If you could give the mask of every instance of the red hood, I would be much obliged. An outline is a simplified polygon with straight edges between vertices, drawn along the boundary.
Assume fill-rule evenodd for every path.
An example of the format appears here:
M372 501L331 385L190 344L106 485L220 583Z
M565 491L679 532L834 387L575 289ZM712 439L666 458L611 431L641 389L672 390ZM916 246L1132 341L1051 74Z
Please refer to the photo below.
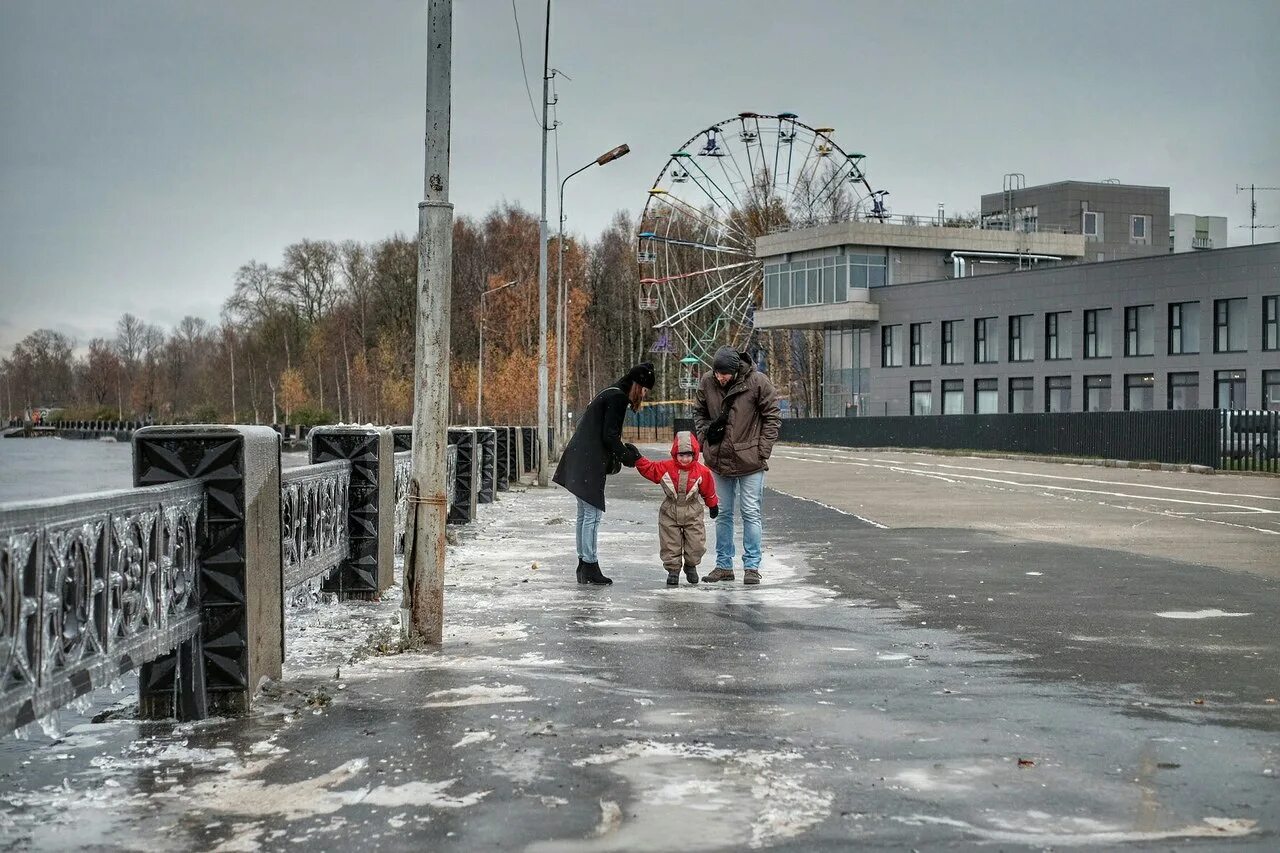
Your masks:
M692 432L686 431L682 431L675 434L671 448L671 456L678 466L680 465L677 455L680 451L683 444L683 449L687 452L691 449L694 455L693 463L699 462L700 447L696 437Z

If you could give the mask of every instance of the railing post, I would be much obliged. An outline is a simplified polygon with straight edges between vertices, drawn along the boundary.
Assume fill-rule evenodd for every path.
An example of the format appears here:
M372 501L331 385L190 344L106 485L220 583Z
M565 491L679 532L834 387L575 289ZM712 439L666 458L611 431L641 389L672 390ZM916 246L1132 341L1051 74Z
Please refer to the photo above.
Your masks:
M205 484L205 510L197 536L201 622L199 634L177 650L141 667L139 675L140 711L143 717L192 716L245 713L263 678L280 678L283 655L283 611L279 436L268 428L247 426L164 426L141 428L133 437L134 485L147 486L194 479Z
M497 484L497 431L490 427L477 427L476 432L478 450L477 455L479 466L478 502L482 504L492 503L496 500Z
M350 547L349 556L325 582L324 591L336 593L340 599L375 599L394 582L394 544L395 508L393 431L386 428L348 426L327 426L314 428L309 434L310 462L315 463L344 458L352 463L347 512Z
M510 473L512 429L506 426L495 427L495 452L496 456L495 473L495 490L499 492L510 491Z
M449 509L447 520L449 524L468 524L476 519L479 490L479 459L478 434L476 428L460 427L450 427L448 431L448 444L456 446L456 465L453 486L454 500Z

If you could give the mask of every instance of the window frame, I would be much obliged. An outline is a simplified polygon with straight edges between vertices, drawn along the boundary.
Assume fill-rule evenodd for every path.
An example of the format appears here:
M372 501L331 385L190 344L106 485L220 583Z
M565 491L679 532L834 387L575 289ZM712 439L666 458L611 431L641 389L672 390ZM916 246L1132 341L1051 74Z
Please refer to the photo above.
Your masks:
M1030 342L1028 346L1023 345L1027 330L1034 327L1034 314L1017 314L1008 316L1008 361L1013 362L1034 362L1034 341ZM1015 324L1017 328L1017 333L1015 336Z
M1111 308L1084 309L1083 334L1084 351L1082 356L1086 359L1106 359L1111 358L1110 333L1110 316ZM1105 325L1105 334L1100 333L1099 325ZM1106 324L1100 324L1099 320L1105 316ZM1105 343L1105 355L1100 353ZM1091 354L1090 342L1093 346Z
M964 378L951 378L941 380L940 414L946 415L951 414L966 414ZM947 411L947 394L959 394L960 403L959 411Z
M973 323L974 335L974 364L992 364L999 363L998 352L998 316L975 318Z
M941 330L942 342L941 365L957 365L964 364L963 360L956 360L956 353L961 351L957 345L956 332L963 320L943 320Z
M974 414L1000 414L999 379L994 377L974 378ZM982 394L994 394L994 405L991 412L980 411L980 402L983 398Z
M1125 340L1124 351L1125 357L1150 357L1155 355L1154 325L1154 304L1143 304L1125 307ZM1143 309L1147 309L1148 321L1145 325L1150 335L1150 351L1146 352L1140 351L1142 341L1144 324L1141 322Z
M1154 410L1154 397L1155 375L1152 371L1143 373L1124 373L1124 411L1149 411ZM1133 390L1144 390L1150 394L1152 404L1142 409L1133 409L1132 404L1132 394ZM1142 380L1137 383L1133 380Z
M1082 402L1084 411L1115 411L1111 394L1113 387L1111 374L1091 374L1084 376L1083 381L1084 394ZM1105 388L1107 392L1107 409L1090 408L1090 390L1095 388L1101 389ZM1105 385L1101 382L1092 385L1090 380L1105 380Z
M932 320L909 324L909 346L910 352L908 362L910 366L932 366L931 330Z
M1230 297L1214 300L1214 353L1242 353L1247 351L1247 297ZM1240 327L1245 330L1245 340L1242 346L1238 347L1232 346L1231 331L1232 307L1234 303L1243 303L1246 316Z
M1034 377L1027 376L1009 377L1007 381L1007 413L1032 413L1036 412L1034 404L1035 384ZM1015 391L1029 393L1028 405L1022 409L1015 411L1013 403ZM1014 388L1016 382L1020 387Z
M1262 316L1263 320L1262 349L1266 351L1280 350L1280 295L1262 296Z
M897 332L903 324L889 324L880 327L881 335L881 368L894 368L903 366L901 358L900 336Z
M1236 369L1214 370L1214 409L1226 409L1239 410L1247 408L1246 404L1247 398L1247 370L1236 368ZM1231 399L1227 403L1235 402L1235 387L1239 385L1241 398L1239 407L1228 405L1222 405L1221 393L1223 377L1228 374L1238 375L1238 382L1235 376L1229 376L1228 381L1231 389L1230 393Z
M1168 335L1167 349L1169 355L1198 355L1200 351L1200 313L1199 308L1201 300L1187 300L1169 303L1167 315ZM1187 329L1186 308L1189 304L1196 306L1196 321L1194 329ZM1188 331L1192 332L1190 339L1194 346L1192 350L1185 349Z
M1166 383L1166 409L1175 410L1174 403L1177 396L1174 392L1174 388L1196 388L1195 409L1200 408L1199 389L1199 371L1172 371L1167 374ZM1186 377L1191 377L1194 381L1180 381ZM1180 410L1185 410L1192 407L1183 406Z
M913 416L928 416L933 414L932 407L932 380L913 380L909 382L909 414ZM917 412L916 407L917 394L926 394L928 398L928 411L922 412Z
M1043 410L1047 413L1071 412L1073 384L1071 375L1055 375L1044 377L1045 393ZM1067 391L1067 403L1066 408L1055 411L1050 407L1055 391L1063 391ZM1057 382L1059 380L1065 380L1065 383ZM1053 385L1049 383L1058 383Z

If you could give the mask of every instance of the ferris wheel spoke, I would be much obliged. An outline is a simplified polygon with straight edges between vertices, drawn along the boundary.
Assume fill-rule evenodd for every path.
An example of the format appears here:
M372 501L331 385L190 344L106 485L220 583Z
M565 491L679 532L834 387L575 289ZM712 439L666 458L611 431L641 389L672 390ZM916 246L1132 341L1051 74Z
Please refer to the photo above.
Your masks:
M645 232L639 235L643 239L647 239L676 246L699 249L705 252L726 253L745 256L749 254L739 247L733 246L718 245L673 237L661 236L651 232Z
M703 186L691 172L687 172L690 179L707 197L716 208L718 210L728 218L731 212L726 210L720 202L714 195ZM732 207L732 198L725 193L696 161L697 160L693 160L693 165L703 176L720 194L723 200Z
M704 308L721 301L725 295L750 282L750 272L745 275L735 277L715 288L711 289L695 300L655 325L655 328L664 328L685 320Z
M756 265L758 262L754 261L746 261L689 272L670 275L660 277L642 278L640 283L663 283L684 280L706 275L711 275L733 269Z
M660 199L663 204L682 215L691 215L715 230L727 229L724 238L729 239L734 235L740 236L745 243L747 235L734 225L731 220L721 221L709 216L703 211L680 198L664 191L662 195L651 196ZM749 251L744 245L739 247L745 251Z

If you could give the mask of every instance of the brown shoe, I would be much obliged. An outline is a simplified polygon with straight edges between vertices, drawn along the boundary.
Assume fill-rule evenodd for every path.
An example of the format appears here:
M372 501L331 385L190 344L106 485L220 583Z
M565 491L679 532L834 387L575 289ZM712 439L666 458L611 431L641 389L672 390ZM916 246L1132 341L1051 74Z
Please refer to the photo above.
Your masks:
M758 585L761 581L761 575L759 571L754 569L744 569L744 585Z
M702 578L703 582L712 583L722 581L732 581L736 578L732 568L716 568Z

